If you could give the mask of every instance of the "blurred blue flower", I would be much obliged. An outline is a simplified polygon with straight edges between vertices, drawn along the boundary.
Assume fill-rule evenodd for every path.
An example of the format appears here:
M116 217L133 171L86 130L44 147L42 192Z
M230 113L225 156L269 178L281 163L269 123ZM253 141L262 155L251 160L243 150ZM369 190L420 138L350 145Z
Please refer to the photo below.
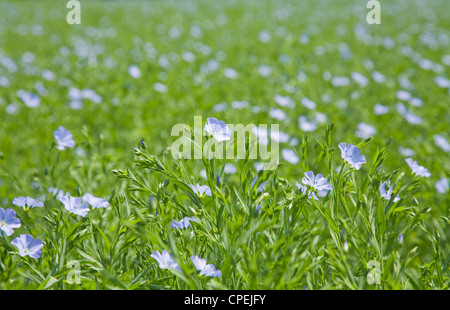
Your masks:
M69 192L65 193L64 192L62 189L58 189L53 187L50 187L47 191L57 198L58 200L60 199L64 196L66 195L69 196L70 194Z
M158 92L162 93L166 93L168 92L168 88L165 84L158 82L157 82L153 84L153 89Z
M360 151L358 147L349 143L348 147L346 143L340 143L339 146L341 153L342 158L354 168L358 171L361 167L361 165L366 163L366 159L364 155L360 155Z
M299 128L304 131L307 132L315 131L316 130L318 126L316 120L308 121L307 117L302 115L298 119Z
M376 129L372 126L363 122L362 122L358 124L358 129L355 134L357 136L363 139L367 139L368 138L376 133Z
M210 196L212 196L212 193L210 187L206 185L199 185L198 183L195 185L189 185L192 190L201 198L205 197L205 195Z
M177 264L166 250L162 250L162 254L158 251L152 252L151 257L157 260L161 269L174 269L178 271L181 271L181 269L178 264Z
M437 146L441 148L444 152L450 152L450 144L445 137L441 136L442 135L435 134L433 137Z
M398 150L401 155L407 157L413 156L415 155L415 151L411 149L400 146Z
M303 177L302 182L305 185L307 185L319 191L328 190L332 190L332 185L328 183L328 182L327 178L323 178L322 174L317 174L317 176L314 176L314 172L310 171L304 174L307 178Z
M450 88L450 80L447 79L441 76L436 76L438 77L435 77L434 81L439 87L446 88Z
M316 104L308 98L307 97L303 97L301 100L301 104L305 106L306 108L314 110L315 108L316 110Z
M131 65L128 69L129 74L134 78L136 79L141 77L141 72L139 68L135 65Z
M411 158L406 158L405 160L411 169L413 173L414 174L418 176L430 177L431 175L428 170L422 166L419 166L418 163Z
M388 182L382 182L380 186L380 190L381 196L387 200L390 200L392 195L393 189L390 185L390 180L386 181ZM400 198L398 194L397 195L393 201L394 203L400 200ZM386 185L389 189L386 192Z
M283 132L278 130L272 129L270 133L270 138L277 142L284 143L285 143L289 142L290 136L287 134Z
M60 126L54 133L54 137L57 143L57 149L60 150L65 150L66 146L68 148L73 148L75 144L72 134L67 130L64 127Z
M403 103L399 103L396 105L397 109L397 110L409 123L414 124L421 124L423 121L424 120L420 117L416 115L407 109Z
M398 91L397 91L396 95L397 99L401 100L406 101L410 100L412 96L408 91L400 90Z
M23 101L26 106L32 108L39 107L41 101L40 97L33 93L22 90L18 90L17 92L17 96Z
M186 228L190 226L190 221L193 221L198 222L199 220L193 217L186 217L177 222L174 219L170 225L170 227L176 228L176 229L180 228L182 229Z
M21 234L21 235L13 240L12 240L11 244L19 249L19 255L23 257L25 256L29 256L33 258L40 258L42 253L43 243L38 239L33 239L32 235L28 234Z
M237 79L239 75L237 71L231 68L228 68L228 67L224 69L224 75L228 78L233 79Z
M235 165L230 163L226 163L224 167L224 173L229 174L235 174L237 171L237 169Z
M269 140L268 135L267 129L264 129L258 126L256 126L252 128L252 133L257 137L259 145L268 145Z
M208 118L206 123L204 127L204 130L211 135L219 142L232 139L231 138L231 132L227 125L226 125L224 121L220 121L213 117L209 117L211 118Z
M81 92L81 97L89 100L97 104L100 104L103 100L103 98L92 89L83 89Z
M65 196L60 199L60 200L64 205L65 209L71 213L85 217L90 210L88 204L84 202L82 202L82 198L78 197Z
M285 112L280 109L276 108L271 108L269 112L269 115L273 118L278 119L276 120L281 121L285 119L286 117L286 116Z
M110 205L108 201L105 199L96 197L89 193L87 193L82 197L82 201L89 204L91 207L96 208L106 208Z
M36 199L26 196L28 197L21 196L13 199L12 204L16 205L17 206L22 207L26 210L28 210L35 207L43 207L44 205L44 203L39 201L40 200Z
M388 113L389 109L390 108L386 106L379 103L377 103L374 108L374 113L377 115L383 115L387 113Z
M259 33L258 38L260 42L265 43L269 42L271 40L271 36L269 32L266 30L264 30Z
M343 245L343 247L344 251L348 251L349 249L349 245L347 241L345 241Z
M283 149L282 151L282 155L285 160L294 165L298 163L299 161L299 159L296 153L291 149Z
M276 103L284 107L288 107L291 108L295 107L295 104L289 96L283 96L278 94L274 96L274 101L275 99Z
M259 74L263 77L267 77L271 75L273 70L272 69L270 66L264 65L260 65L258 68L258 70Z
M233 109L241 109L248 108L250 104L249 103L249 102L241 100L242 101L233 101L231 104Z
M223 102L220 103L216 104L215 104L212 109L215 112L219 112L223 111L227 109L227 103Z
M449 180L447 178L443 178L441 179L435 183L435 187L437 191L441 194L444 194L448 192L450 186L449 185Z
M13 234L13 228L17 228L21 227L21 223L19 219L15 217L16 214L14 210L9 208L5 210L2 208L0 208L0 230L1 230L5 232L7 236L9 236Z
M191 259L194 264L196 268L196 269L200 271L200 275L203 275L213 277L221 277L222 275L221 271L220 270L216 270L215 266L212 264L206 264L206 260L198 257L199 256L192 256Z
M359 73L354 71L351 74L352 79L356 82L361 86L364 87L368 85L369 81L369 79L365 76Z

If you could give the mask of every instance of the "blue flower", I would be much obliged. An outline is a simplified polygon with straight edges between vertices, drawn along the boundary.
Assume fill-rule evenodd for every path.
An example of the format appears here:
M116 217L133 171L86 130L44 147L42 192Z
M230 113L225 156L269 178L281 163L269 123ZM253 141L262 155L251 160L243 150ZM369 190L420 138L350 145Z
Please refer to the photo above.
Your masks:
M345 241L343 247L344 251L348 251L349 249L349 245L347 241Z
M440 135L436 134L433 137L437 146L441 148L442 150L446 152L450 152L450 144L446 139L446 138Z
M411 149L400 146L398 150L401 155L407 157L413 156L415 155L415 151Z
M390 108L386 106L379 103L377 103L374 108L374 111L376 115L383 115L387 113L388 113L389 109Z
M141 72L139 68L135 65L131 65L128 69L129 74L134 78L136 79L141 77Z
M199 256L192 256L191 259L194 264L196 268L196 269L200 271L200 275L203 275L213 277L221 277L222 275L221 271L220 270L216 270L215 266L212 264L206 264L206 260L198 257Z
M405 160L411 169L413 173L414 174L418 176L430 177L431 175L428 170L422 166L419 166L417 162L412 160L412 158L406 158Z
M449 184L449 180L446 178L442 178L442 179L436 182L435 185L436 190L441 194L446 194L450 187Z
M252 128L252 132L256 137L258 139L258 143L261 145L268 145L269 140L268 135L267 129L264 129L258 126L256 126Z
M179 228L183 229L189 227L190 225L190 221L193 221L198 222L199 220L193 217L186 217L177 222L174 219L170 225L170 227L177 228L175 229Z
M81 97L89 100L97 104L99 104L102 102L103 98L93 90L91 89L83 89L81 92Z
M283 149L282 151L282 155L285 160L294 165L298 163L299 161L299 159L295 152L291 149Z
M40 97L33 93L22 90L18 90L17 93L18 97L23 101L26 106L32 108L39 107L41 101Z
M289 96L283 96L278 94L274 96L274 100L280 105L284 107L288 107L292 108L295 107L295 104Z
M110 205L108 201L105 199L96 197L89 193L87 193L82 197L82 201L92 206L92 208L106 208Z
M229 174L234 174L238 171L237 170L235 165L230 163L226 163L224 167L224 173Z
M163 93L167 93L168 91L168 87L166 85L159 82L157 82L153 84L153 89L156 91Z
M215 117L211 117L207 119L207 122L204 127L204 130L211 135L219 142L232 139L231 138L231 132L227 125L222 121L218 121Z
M162 254L158 251L152 252L151 257L157 260L161 269L174 269L178 271L181 271L181 269L178 264L177 264L166 250L162 250Z
M360 151L358 147L349 143L348 147L346 143L340 143L339 146L341 153L342 158L354 168L358 171L361 167L361 165L366 163L366 159L364 155L360 155Z
M369 82L369 79L365 76L357 72L353 71L351 74L352 79L356 82L362 87L366 87Z
M308 120L306 116L303 115L298 118L298 120L299 128L304 131L307 132L315 131L316 130L318 126L316 121L315 120L309 121Z
M447 79L441 76L436 76L438 77L435 77L434 81L439 87L444 88L450 88L450 80Z
M271 108L269 112L269 115L273 118L278 119L276 120L281 121L285 119L286 117L286 116L285 112L280 109L276 108Z
M238 73L237 71L231 68L228 68L228 67L224 69L224 75L228 78L233 79L237 79L239 74Z
M414 124L421 124L423 121L423 119L408 110L403 103L398 103L397 106L397 110L409 123Z
M272 69L270 66L262 65L261 64L258 68L258 70L259 74L263 77L267 77L271 75L273 70Z
M307 97L303 97L301 100L301 104L305 106L306 108L314 110L315 108L316 110L316 104L308 98Z
M205 195L210 196L212 196L212 193L210 187L206 185L202 185L202 186L197 183L196 185L189 185L192 190L201 198L205 197Z
M65 150L66 146L68 148L73 148L75 144L72 134L67 130L64 127L60 126L54 133L54 137L57 143L57 149L60 150Z
M70 194L69 192L65 193L64 192L63 190L52 187L51 186L48 190L48 192L52 194L53 196L59 200L64 196L69 196Z
M389 180L386 182L381 183L380 188L380 190L381 196L387 200L390 200L392 195L393 189L390 185L390 180ZM398 194L397 195L393 201L394 203L400 200L400 198ZM388 191L386 191L386 186L388 186Z
M60 199L60 200L64 205L65 209L71 213L85 217L90 210L88 204L84 202L82 202L82 198L78 197L65 196Z
M298 183L297 181L296 184L296 185L298 189L303 193L301 194L305 194L307 191L307 187ZM319 200L315 193L316 192L313 192L308 195L308 198L312 198L316 200Z
M372 126L363 122L362 122L358 124L358 129L355 135L363 139L367 139L368 138L376 133L376 129Z
M270 133L270 138L277 142L284 143L290 142L289 141L290 138L289 135L283 132L278 130L272 129Z
M16 214L14 210L9 208L5 210L2 208L0 208L0 230L2 230L7 234L5 235L9 236L13 234L13 228L19 228L21 225L20 219L16 218L15 217Z
M247 108L249 107L249 103L246 101L233 101L231 104L233 109L242 109Z
M307 177L303 177L302 182L305 185L307 185L313 188L318 191L332 190L332 185L328 183L328 182L327 178L323 178L322 174L317 174L317 176L314 176L314 172L310 171L303 174Z
M19 249L19 255L23 257L25 256L29 256L33 258L41 258L43 243L38 239L33 239L32 235L28 234L22 234L18 237L13 240L12 240L11 244Z
M29 197L25 197L21 196L13 199L12 203L17 206L22 207L26 210L28 210L35 207L43 207L44 205L44 203L39 201L40 200Z

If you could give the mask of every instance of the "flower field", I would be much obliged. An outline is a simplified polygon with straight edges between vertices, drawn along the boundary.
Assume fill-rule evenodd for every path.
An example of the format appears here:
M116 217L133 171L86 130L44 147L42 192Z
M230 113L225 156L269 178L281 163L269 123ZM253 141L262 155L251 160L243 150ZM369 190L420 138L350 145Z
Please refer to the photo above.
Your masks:
M66 1L4 1L0 3L0 290L110 290L114 289L177 290L448 290L450 282L450 8L444 0L381 2L381 24L368 24L366 1L229 0L225 1L188 0L178 1L81 1L81 24L68 24ZM240 150L238 141L241 132L245 138Z

